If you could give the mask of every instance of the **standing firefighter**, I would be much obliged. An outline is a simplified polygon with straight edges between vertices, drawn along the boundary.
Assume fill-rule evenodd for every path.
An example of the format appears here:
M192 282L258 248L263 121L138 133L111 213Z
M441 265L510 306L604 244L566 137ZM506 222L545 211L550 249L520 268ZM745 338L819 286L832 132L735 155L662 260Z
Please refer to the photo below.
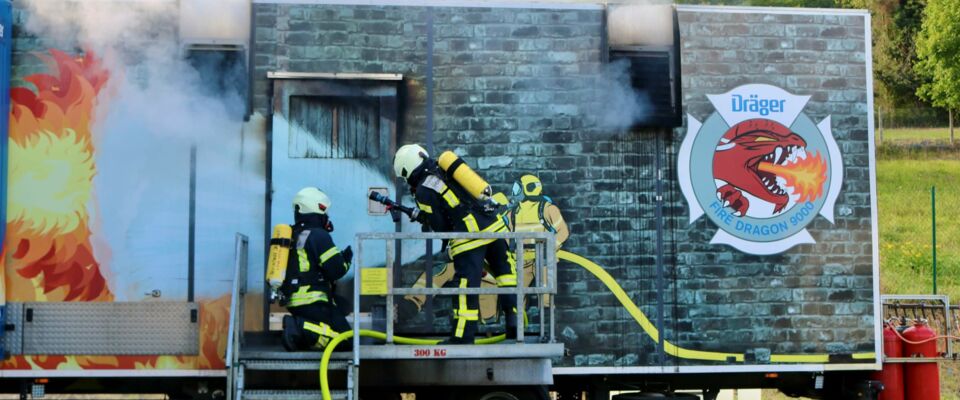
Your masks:
M286 306L292 315L283 318L283 345L287 350L322 349L339 333L351 329L344 315L335 304L334 283L346 274L350 267L352 252L349 246L342 252L334 245L330 233L334 229L327 214L331 203L329 197L317 188L308 187L299 191L293 201L295 223L292 236L290 254L286 266L286 275L280 288L287 300Z
M560 210L549 197L543 194L543 187L539 178L533 175L522 175L519 181L514 183L512 193L513 201L507 214L513 231L518 232L549 232L555 234L556 242L556 249L559 250L563 243L569 236L569 230ZM535 250L527 247L524 252L524 284L529 287L534 278ZM544 299L545 303L549 305L549 299L545 294ZM540 275L543 277L543 270Z
M456 167L449 167L446 174L420 145L410 144L398 149L394 162L394 169L397 177L405 179L409 185L420 210L419 222L426 224L434 232L506 232L507 228L502 219L496 212L483 205L468 192L463 185L451 176ZM453 261L455 272L454 282L461 288L479 288L484 261L488 263L491 272L496 278L498 287L516 287L516 273L514 264L509 260L507 242L502 239L454 239L443 243ZM459 295L454 312L456 323L454 332L448 343L473 343L479 317L478 295ZM507 337L516 337L516 297L509 295L499 295L499 303L506 316Z

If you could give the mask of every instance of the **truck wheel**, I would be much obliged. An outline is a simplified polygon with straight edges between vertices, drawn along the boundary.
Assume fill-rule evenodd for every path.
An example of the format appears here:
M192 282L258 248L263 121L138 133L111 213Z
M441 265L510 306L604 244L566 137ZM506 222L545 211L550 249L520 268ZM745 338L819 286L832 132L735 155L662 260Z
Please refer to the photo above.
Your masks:
M493 393L488 393L480 397L479 400L522 400L514 395L510 393L504 392L491 392Z
M630 393L628 394L622 394L614 396L612 400L671 400L694 399L699 399L699 396L685 393L666 394L658 393Z
M514 388L477 388L465 389L453 398L459 400L546 400L550 398L547 396L546 391L538 388L533 388L518 387Z

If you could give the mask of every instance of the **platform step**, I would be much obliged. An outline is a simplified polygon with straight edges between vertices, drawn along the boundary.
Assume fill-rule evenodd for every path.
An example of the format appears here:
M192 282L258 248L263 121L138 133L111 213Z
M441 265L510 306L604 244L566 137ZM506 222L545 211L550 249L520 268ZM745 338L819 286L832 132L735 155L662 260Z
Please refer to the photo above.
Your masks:
M243 392L242 399L245 400L315 400L322 399L321 391L317 390L248 390ZM331 390L331 398L338 400L346 400L349 392L341 390Z
M304 370L319 370L319 360L245 360L241 361L247 370L266 370L281 371ZM346 370L349 365L347 361L337 361L336 360L328 362L328 370Z

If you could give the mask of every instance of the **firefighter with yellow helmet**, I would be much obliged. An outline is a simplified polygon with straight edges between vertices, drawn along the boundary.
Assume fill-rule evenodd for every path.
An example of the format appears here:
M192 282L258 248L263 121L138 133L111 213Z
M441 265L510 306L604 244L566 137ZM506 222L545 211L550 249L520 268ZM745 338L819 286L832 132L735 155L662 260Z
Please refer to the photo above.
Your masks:
M349 246L341 252L334 243L330 234L334 230L328 214L331 203L330 199L322 190L308 186L297 193L293 202L295 224L291 229L278 226L271 244L271 257L268 281L272 286L277 282L282 282L277 290L282 294L281 304L286 306L291 314L284 317L282 341L285 348L290 351L324 348L337 334L351 329L344 315L335 304L334 287L336 281L344 276L351 268L352 251ZM274 247L282 248L285 243L289 249L284 276L280 277L274 265L283 262L274 260L275 254L281 254L282 250L274 252ZM286 233L287 238L278 238L276 232Z
M555 234L556 246L558 250L569 236L569 230L560 210L549 197L543 194L543 186L541 180L536 176L528 174L523 176L513 185L512 194L513 198L507 213L512 230L516 232L550 232ZM530 247L526 247L524 258L524 284L529 287L534 278L535 251ZM549 304L548 297L544 296L545 303Z
M448 152L441 155L440 164L432 159L424 148L415 144L408 144L398 149L394 161L395 175L407 182L420 211L418 221L436 232L507 232L507 227L500 215L486 203L483 193L488 192L488 185L456 178L469 174L482 181L452 153ZM508 245L504 239L454 239L444 242L444 247L453 260L454 268L454 282L461 288L479 288L485 260L499 287L516 287L516 267L508 256ZM479 317L479 303L477 295L459 295L454 310L455 328L448 343L473 343ZM515 337L517 308L515 296L499 295L499 303L506 316L507 337Z

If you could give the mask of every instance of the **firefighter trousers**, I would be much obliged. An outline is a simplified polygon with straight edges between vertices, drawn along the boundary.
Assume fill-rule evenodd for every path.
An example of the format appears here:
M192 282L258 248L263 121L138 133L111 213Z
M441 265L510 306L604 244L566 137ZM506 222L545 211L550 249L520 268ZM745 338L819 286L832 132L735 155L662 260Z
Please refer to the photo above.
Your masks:
M288 308L292 316L284 319L284 345L293 349L287 348L291 350L322 349L335 337L340 333L351 330L350 326L345 317L336 306L326 301L319 301L301 306ZM351 341L344 341L337 349L347 350L351 348Z
M516 287L516 275L515 264L508 255L508 246L506 240L500 239L485 245L454 256L455 275L454 280L458 287L465 288L479 288L485 259L492 275L496 278L498 287ZM477 329L477 323L479 319L479 302L478 295L459 295L454 305L455 326L451 340L457 342L472 343ZM516 327L517 304L515 295L498 295L498 302L506 317L507 328Z

